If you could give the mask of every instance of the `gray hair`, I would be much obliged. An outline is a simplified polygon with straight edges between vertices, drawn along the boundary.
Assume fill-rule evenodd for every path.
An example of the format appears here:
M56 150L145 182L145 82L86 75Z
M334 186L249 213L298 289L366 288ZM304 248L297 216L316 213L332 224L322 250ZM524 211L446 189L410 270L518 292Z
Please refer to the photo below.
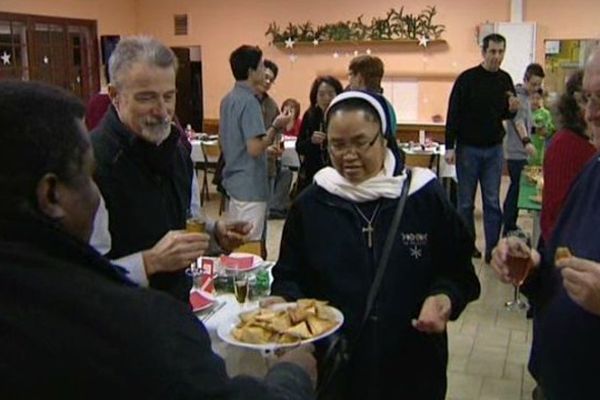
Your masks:
M154 38L147 36L131 36L120 40L110 57L109 62L109 72L110 80L114 85L118 87L123 85L121 78L124 72L128 70L134 63L142 62L152 66L163 68L172 68L177 71L178 64L177 59L172 50Z

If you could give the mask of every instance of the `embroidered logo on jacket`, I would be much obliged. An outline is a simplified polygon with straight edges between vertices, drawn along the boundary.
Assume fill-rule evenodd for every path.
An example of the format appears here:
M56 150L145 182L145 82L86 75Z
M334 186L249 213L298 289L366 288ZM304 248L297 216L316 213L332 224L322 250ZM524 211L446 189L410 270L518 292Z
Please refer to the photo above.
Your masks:
M415 259L419 259L422 255L423 250L422 248L428 244L428 233L401 233L401 238L402 242L405 246L409 247L410 256Z

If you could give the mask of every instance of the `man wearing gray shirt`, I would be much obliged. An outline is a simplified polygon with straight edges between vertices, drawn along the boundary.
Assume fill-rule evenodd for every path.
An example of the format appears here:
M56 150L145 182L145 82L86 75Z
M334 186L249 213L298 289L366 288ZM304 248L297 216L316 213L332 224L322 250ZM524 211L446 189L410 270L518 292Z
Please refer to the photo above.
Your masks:
M267 205L269 195L266 150L273 142L277 131L285 126L293 116L286 114L278 115L269 127L265 130L260 103L256 97L258 87L264 83L264 68L261 50L255 46L242 45L230 55L230 65L236 82L233 88L223 99L220 106L220 123L221 145L225 163L223 171L223 186L230 198L229 217L235 220L241 218L252 223L253 227L248 237L249 240L260 240L264 229Z
M520 106L515 117L507 122L507 134L504 141L504 153L511 182L503 205L503 234L505 235L509 232L517 229L519 187L522 170L527 163L528 156L534 156L536 151L530 139L530 134L533 123L529 96L540 89L545 75L542 66L533 62L526 69L522 85L517 85L516 91Z

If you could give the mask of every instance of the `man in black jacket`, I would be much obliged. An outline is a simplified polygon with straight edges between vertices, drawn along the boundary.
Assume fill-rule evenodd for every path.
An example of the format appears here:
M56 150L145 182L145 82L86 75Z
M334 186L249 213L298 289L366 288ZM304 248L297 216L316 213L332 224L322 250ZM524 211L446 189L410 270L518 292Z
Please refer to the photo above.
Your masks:
M498 34L489 34L483 40L482 53L483 59L482 63L461 73L454 84L449 100L446 130L446 161L450 164L456 163L458 183L458 212L462 216L474 237L475 233L473 214L474 208L474 200L478 182L480 182L483 202L483 217L486 247L485 252L485 261L489 263L492 250L498 241L502 222L502 212L500 208L499 193L504 158L502 144L504 133L502 121L514 117L519 105L512 80L509 74L499 68L503 60L506 44L505 38ZM480 258L481 254L476 248L472 256Z
M200 216L199 192L190 153L190 146L173 123L175 107L177 58L169 48L151 37L129 37L121 40L112 54L109 63L111 82L109 89L112 104L100 124L91 134L97 166L94 177L104 200L99 210L91 244L127 270L130 279L143 286L149 286L169 293L183 302L188 302L191 281L184 271L193 261L209 249L211 237L213 251L219 245L227 251L237 247L250 228L249 224L207 221L207 231L210 235L184 232L187 216Z
M4 81L0 83L0 244L0 399L27 398L94 399L121 398L174 399L311 399L313 394L307 372L314 368L314 359L302 350L284 355L289 362L276 363L263 382L247 377L228 378L223 361L211 351L209 336L204 327L183 304L160 292L137 287L124 275L123 270L109 262L88 245L99 197L92 175L94 160L89 140L83 124L84 106L78 99L62 90L41 84Z

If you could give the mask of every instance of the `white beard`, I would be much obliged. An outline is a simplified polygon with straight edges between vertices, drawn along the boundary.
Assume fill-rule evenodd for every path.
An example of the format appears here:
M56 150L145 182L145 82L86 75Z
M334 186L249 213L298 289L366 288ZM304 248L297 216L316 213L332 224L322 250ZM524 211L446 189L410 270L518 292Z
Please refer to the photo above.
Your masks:
M169 118L166 118L164 121L151 123L147 121L142 122L141 126L142 128L141 136L148 141L157 145L157 146L161 144L169 135L171 130L171 122Z

